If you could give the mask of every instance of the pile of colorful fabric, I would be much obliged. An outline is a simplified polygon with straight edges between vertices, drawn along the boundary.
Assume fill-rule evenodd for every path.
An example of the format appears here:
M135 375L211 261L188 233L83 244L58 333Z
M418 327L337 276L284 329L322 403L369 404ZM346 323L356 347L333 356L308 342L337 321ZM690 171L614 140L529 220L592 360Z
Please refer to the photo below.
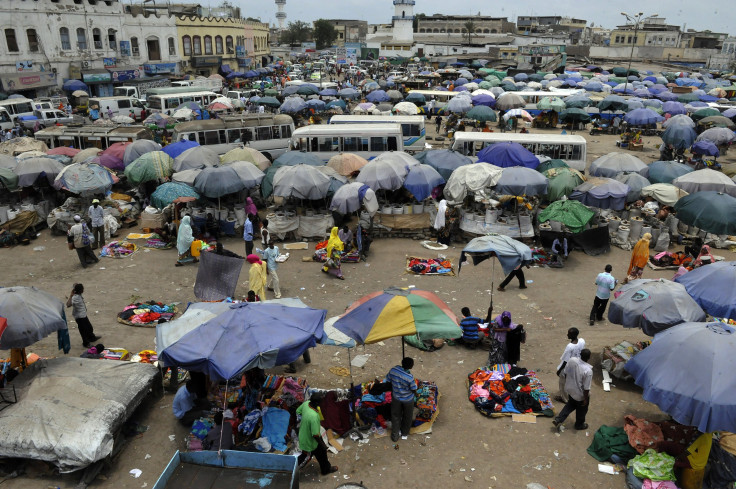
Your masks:
M353 250L347 253L342 253L339 260L343 263L358 263L360 260L360 255L357 250ZM321 248L316 250L313 256L313 261L319 262L323 262L323 263L327 261L326 250L325 248Z
M155 327L157 324L171 320L178 312L175 304L166 304L154 301L149 301L145 303L136 303L126 306L118 315L118 322L132 326Z
M605 347L602 354L602 368L606 369L611 375L624 380L630 380L632 377L624 368L626 362L640 351L650 345L652 341L648 340L647 341L639 342L632 344L626 341L623 341L613 347Z
M378 428L387 428L386 422L391 419L390 411L392 398L391 385L385 379L381 382L377 381L363 383L353 388L353 395L355 396L354 409L363 424L371 424ZM437 385L431 381L417 381L417 396L415 400L415 406L418 410L417 414L412 423L411 433L422 433L430 430L439 413L438 403L440 395Z
M132 255L138 251L138 247L133 243L126 241L113 241L103 247L100 255L101 257L120 258L125 258Z
M410 273L421 275L443 275L454 276L455 274L450 260L432 259L413 257L408 257L406 264L406 271Z
M551 260L549 254L542 248L532 248L532 259L535 265L545 265L549 264Z
M143 350L131 358L132 362L153 364L158 361L158 357L156 352L152 350Z
M161 238L158 234L153 233L151 237L145 242L147 243L143 246L147 248L160 249L169 249L174 247L174 242L165 240Z
M507 416L512 414L525 413L537 415L553 416L553 405L549 395L539 380L535 372L527 369L506 364L500 364L485 368L478 369L468 375L468 393L469 399L482 414L490 417Z
M411 434L422 433L430 430L432 425L439 413L438 403L440 395L437 386L434 382L426 381L419 382L416 394L415 406L418 410L416 417L412 424Z

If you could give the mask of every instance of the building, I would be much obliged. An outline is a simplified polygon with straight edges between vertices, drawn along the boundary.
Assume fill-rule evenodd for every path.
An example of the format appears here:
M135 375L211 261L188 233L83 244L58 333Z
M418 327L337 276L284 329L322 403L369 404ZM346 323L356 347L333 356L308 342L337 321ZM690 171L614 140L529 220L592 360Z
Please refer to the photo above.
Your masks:
M347 42L347 44L356 43L364 43L368 29L368 25L366 21L360 20L334 19L327 19L333 26L337 35L335 43L340 47L344 47Z
M693 29L689 29L685 32L683 32L681 36L680 47L684 48L705 49L712 49L721 50L724 42L729 35L725 33L717 33L706 30L707 31L697 31Z
M277 11L276 16L278 23L278 30L283 32L285 21L286 21L287 15L284 10L286 4L286 0L274 0L277 7Z
M469 22L473 22L473 32L479 34L515 33L516 29L515 24L511 22L505 17L497 17L483 16L479 13L475 16L468 16L446 15L435 14L430 16L417 15L417 20L416 33L431 33L440 34L449 32L458 34L467 32L466 26Z
M714 54L709 58L707 68L716 70L731 71L736 64L736 37L728 37L723 40L722 47L719 53Z
M180 54L182 71L190 74L208 76L220 72L227 73L231 71L237 71L239 65L236 47L240 47L241 57L245 59L246 20L237 18L209 17L199 17L195 15L177 15L175 19L178 39L178 50Z
M393 30L393 40L397 43L413 43L413 30L414 14L413 10L415 4L415 0L393 0L394 8L394 14L392 18Z
M248 69L261 67L270 63L273 59L270 47L270 30L268 24L259 22L250 21L246 21L244 25L245 29L245 49L244 58L238 58L239 66L248 68Z
M676 47L680 46L681 31L679 26L666 24L666 18L655 16L651 16L643 19L637 28L635 24L631 23L620 25L611 31L609 44L611 47L632 46L653 46Z
M175 17L166 11L145 12L133 10L123 16L123 26L120 38L123 49L120 49L117 56L108 60L105 67L110 72L113 85L139 81L147 76L163 80L168 76L180 72L176 22Z
M580 31L586 27L587 21L583 19L579 19L561 16L517 16L516 29L519 34L541 33L554 32L565 32Z

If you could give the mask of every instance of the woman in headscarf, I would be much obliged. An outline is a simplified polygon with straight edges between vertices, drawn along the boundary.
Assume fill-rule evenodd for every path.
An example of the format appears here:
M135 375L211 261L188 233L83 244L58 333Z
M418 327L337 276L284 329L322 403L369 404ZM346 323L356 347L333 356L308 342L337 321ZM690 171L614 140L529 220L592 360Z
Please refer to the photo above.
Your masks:
M267 280L267 268L265 263L255 254L251 254L246 257L246 259L251 265L249 271L249 290L255 292L256 297L265 298L265 291Z
M191 246L194 241L193 231L191 225L191 218L187 215L182 218L178 231L177 238L177 243L178 259L175 265L178 266L182 266L186 263L199 261L191 255Z
M637 242L632 252L630 263L627 273L627 276L623 283L625 284L632 280L641 278L643 273L644 268L649 260L649 246L652 235L649 233L645 233Z
M258 216L258 210L253 201L251 197L247 197L245 205L245 212L246 216L250 215L255 216L251 220L253 225L253 229L259 229L258 222L259 221Z
M497 316L489 326L492 330L491 345L488 362L489 365L502 364L509 363L507 348L507 333L517 328L518 325L511 321L511 313L505 310L502 314Z
M342 280L344 280L341 270L340 254L344 249L344 244L338 235L338 228L333 226L326 248L326 254L327 260L322 269L323 273L328 273Z
M434 226L438 233L438 237L437 241L441 244L450 245L452 240L452 236L457 219L457 212L456 208L448 208L446 200L442 199L439 204L437 215L435 219Z
M705 265L711 264L715 262L713 255L711 254L709 245L703 245L696 259L693 264L693 268L696 268Z

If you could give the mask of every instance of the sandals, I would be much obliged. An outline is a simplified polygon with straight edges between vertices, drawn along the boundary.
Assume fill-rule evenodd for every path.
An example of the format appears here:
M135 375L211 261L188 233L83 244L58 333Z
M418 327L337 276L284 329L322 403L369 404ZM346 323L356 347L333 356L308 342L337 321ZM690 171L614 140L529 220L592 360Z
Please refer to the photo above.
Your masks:
M500 286L498 288L497 286L497 290L501 292L504 292L505 290L506 289Z
M339 470L338 467L339 466L331 466L330 470L326 473L321 474L324 475L326 475L337 472Z

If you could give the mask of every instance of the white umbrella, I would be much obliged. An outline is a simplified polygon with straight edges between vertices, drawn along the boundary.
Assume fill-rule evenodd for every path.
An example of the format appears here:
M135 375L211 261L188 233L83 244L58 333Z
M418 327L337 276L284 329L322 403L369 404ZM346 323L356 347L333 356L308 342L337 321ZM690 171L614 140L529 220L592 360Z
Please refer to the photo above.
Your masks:
M171 116L177 119L184 119L189 120L193 117L194 113L191 109L187 108L183 108L176 110Z
M476 198L483 197L487 190L497 184L503 173L502 169L488 163L474 163L476 164L462 166L455 169L448 180L444 190L444 194L449 203L459 203L463 201L467 195L468 191L476 193Z
M314 200L324 198L327 194L331 182L330 178L321 172L315 167L304 164L299 164L292 166L286 166L279 168L275 173L273 180L273 195L286 198L295 198L309 200Z
M673 180L672 184L690 193L690 194L701 191L713 191L726 193L732 196L736 197L736 184L727 176L721 172L710 169L701 169L683 175Z
M400 102L393 107L393 111L397 114L404 115L418 115L418 109L416 105L410 102Z
M651 197L653 198L662 204L672 206L682 197L689 195L687 192L671 184L663 183L657 183L645 187L641 189L641 196L646 197Z

